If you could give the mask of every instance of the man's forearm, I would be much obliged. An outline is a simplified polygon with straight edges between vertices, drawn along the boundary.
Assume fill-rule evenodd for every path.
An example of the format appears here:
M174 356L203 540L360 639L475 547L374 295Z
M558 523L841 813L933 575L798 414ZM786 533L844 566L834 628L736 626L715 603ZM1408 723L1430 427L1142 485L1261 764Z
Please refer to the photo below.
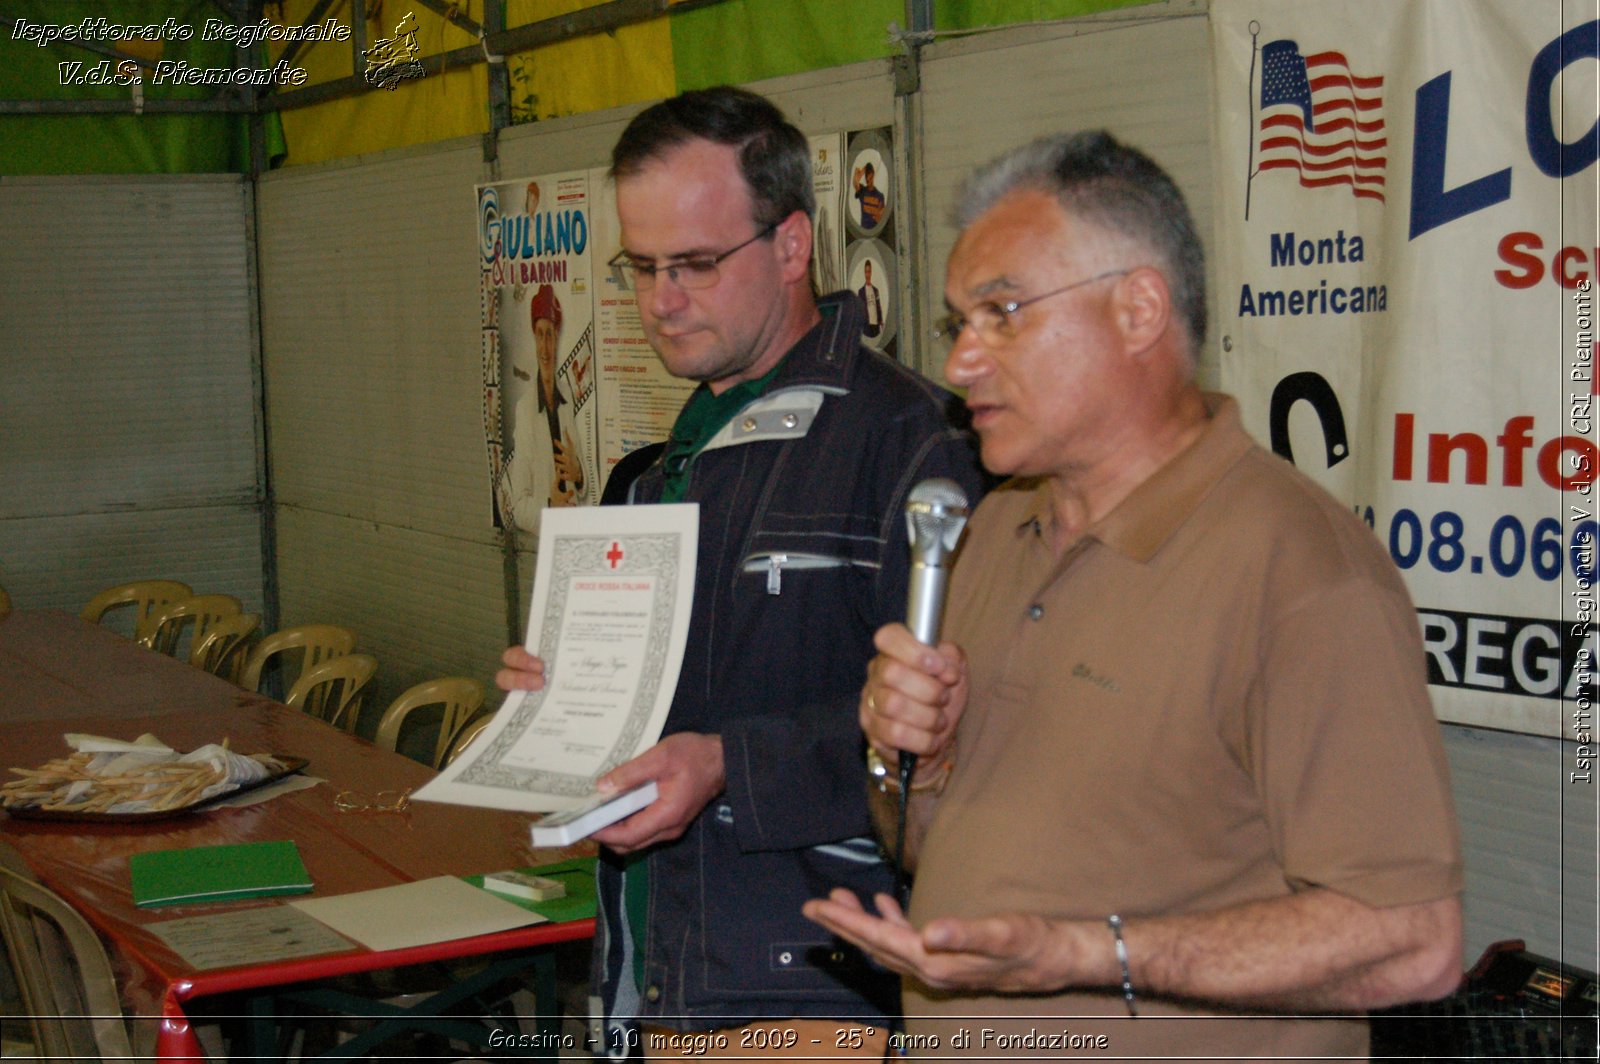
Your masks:
M1329 890L1313 889L1282 898L1196 915L1126 919L1124 930L1133 984L1139 992L1238 1006L1286 1011L1357 1011L1415 1000L1430 1000L1450 993L1460 980L1461 921L1456 898L1376 909ZM1120 983L1112 933L1104 926L1086 928L1076 922L1061 929L1081 943L1086 933L1092 945L1082 955L1088 978L1072 982Z

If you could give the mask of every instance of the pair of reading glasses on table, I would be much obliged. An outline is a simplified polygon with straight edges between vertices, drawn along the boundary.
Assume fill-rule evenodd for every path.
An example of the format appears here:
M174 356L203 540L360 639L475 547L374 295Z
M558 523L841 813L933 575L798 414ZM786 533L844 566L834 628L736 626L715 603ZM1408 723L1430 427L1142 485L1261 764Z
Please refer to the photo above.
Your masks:
M370 796L356 790L344 790L337 793L334 798L334 806L340 813L399 813L409 808L411 792L410 787L402 790L385 790L376 792Z

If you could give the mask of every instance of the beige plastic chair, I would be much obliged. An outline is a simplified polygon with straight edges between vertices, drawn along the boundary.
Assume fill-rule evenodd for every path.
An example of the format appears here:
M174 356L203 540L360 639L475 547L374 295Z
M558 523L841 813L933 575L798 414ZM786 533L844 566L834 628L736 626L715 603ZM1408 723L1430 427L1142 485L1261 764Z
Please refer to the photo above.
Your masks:
M451 737L482 707L485 694L484 684L466 677L447 677L418 684L403 692L386 710L378 725L374 741L389 750L396 750L405 719L415 710L436 705L443 706L437 737L430 765L440 767Z
M289 705L302 710L348 732L353 732L360 713L363 689L376 670L377 662L370 654L351 653L329 659L303 673L294 685L285 701Z
M117 1061L135 1058L130 1032L121 1008L112 967L102 942L87 922L58 895L36 882L14 854L0 861L0 928L33 1033L34 1045L39 1058L84 1061Z
M266 636L250 651L240 678L240 686L249 691L259 691L263 670L273 657L288 651L302 649L303 653L296 678L322 662L352 652L357 636L350 629L335 625L307 624L283 629ZM284 680L285 686L292 689L293 683L285 669Z
M236 684L244 662L249 638L259 626L259 615L252 613L242 613L215 621L202 638L196 639L189 657L189 664Z
M93 597L80 612L82 619L91 623L102 623L106 613L120 606L133 605L134 611L133 638L143 641L155 627L154 614L162 607L174 601L191 597L194 593L189 585L172 580L144 580L116 586L102 591Z
M179 655L178 648L186 629L193 625L189 643L191 654L218 621L239 615L243 607L238 599L226 594L208 594L181 599L162 607L152 615L152 628L148 636L138 641L158 652L173 657L190 655Z
M450 738L445 752L438 767L443 768L450 764L476 739L492 720L494 715L491 711L470 719Z

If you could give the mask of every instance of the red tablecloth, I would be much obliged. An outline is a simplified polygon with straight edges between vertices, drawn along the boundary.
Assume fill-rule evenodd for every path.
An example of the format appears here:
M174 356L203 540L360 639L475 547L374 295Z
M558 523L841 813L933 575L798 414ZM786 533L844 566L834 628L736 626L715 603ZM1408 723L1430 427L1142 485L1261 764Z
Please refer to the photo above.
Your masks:
M295 840L320 897L387 886L440 875L465 875L593 853L592 846L534 851L528 844L528 815L419 801L402 813L340 813L332 803L338 790L376 791L420 786L434 771L316 720L63 614L23 612L0 621L0 742L9 766L34 766L68 753L61 736L70 730L130 739L148 731L179 750L228 739L236 752L289 754L309 759L308 773L328 782L251 807L205 811L170 820L132 824L49 823L0 817L0 841L18 850L40 880L84 914L107 938L130 1011L164 1017L157 1048L165 1060L200 1055L183 1012L183 1002L195 997L443 959L539 946L592 935L593 920L543 925L403 950L376 952L363 948L339 954L197 972L147 928L157 921L279 903L281 899L139 910L132 902L127 858L138 852L250 841Z

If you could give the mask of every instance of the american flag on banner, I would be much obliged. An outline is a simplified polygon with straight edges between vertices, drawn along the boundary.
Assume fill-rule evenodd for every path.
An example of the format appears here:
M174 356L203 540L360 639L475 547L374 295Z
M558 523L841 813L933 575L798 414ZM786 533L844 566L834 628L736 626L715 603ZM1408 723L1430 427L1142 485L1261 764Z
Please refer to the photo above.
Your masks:
M1296 169L1302 187L1320 188L1344 185L1356 196L1384 201L1387 141L1383 113L1383 78L1356 76L1343 53L1324 51L1302 57L1294 40L1277 40L1263 46L1256 172L1283 169Z

